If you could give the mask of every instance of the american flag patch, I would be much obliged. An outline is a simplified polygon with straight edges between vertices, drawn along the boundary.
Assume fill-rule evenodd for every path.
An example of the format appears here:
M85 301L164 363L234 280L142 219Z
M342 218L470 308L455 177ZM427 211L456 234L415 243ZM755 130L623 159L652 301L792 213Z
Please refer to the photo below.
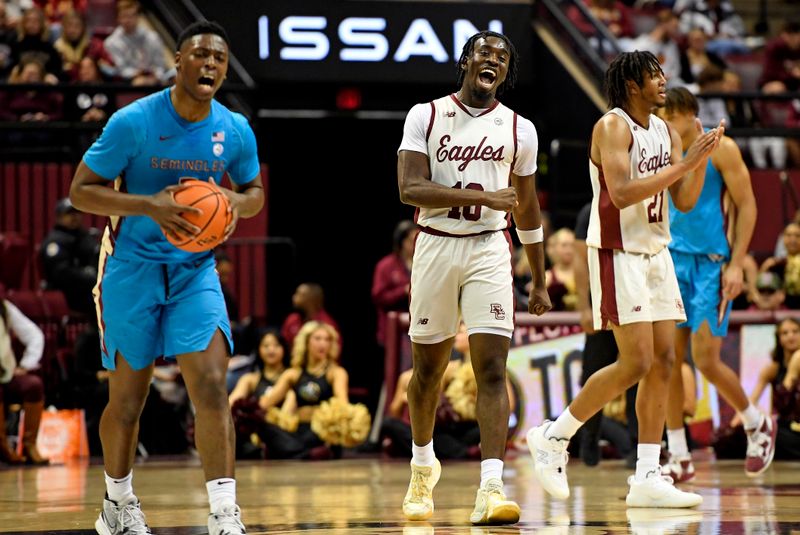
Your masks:
M225 140L225 132L223 131L219 131L217 132L213 132L212 134L211 141L215 143L224 142Z

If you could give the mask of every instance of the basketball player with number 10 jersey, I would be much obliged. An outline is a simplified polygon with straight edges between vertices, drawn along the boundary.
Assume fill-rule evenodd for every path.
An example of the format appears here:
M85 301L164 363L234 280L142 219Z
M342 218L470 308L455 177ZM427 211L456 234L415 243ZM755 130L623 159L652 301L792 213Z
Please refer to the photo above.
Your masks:
M434 344L454 336L458 330L459 310L471 334L481 331L508 337L513 330L513 294L511 290L511 250L506 231L510 225L510 213L475 204L463 207L419 208L416 216L421 232L416 241L411 282L411 314L410 337L414 342ZM512 171L519 176L533 175L536 169L537 137L534 125L497 101L488 109L469 109L452 94L431 102L415 106L408 115L401 150L425 151L429 156L432 181L448 188L492 192L508 188ZM413 298L433 295L448 281L461 288L461 301L457 292L439 293L439 299ZM488 276L469 278L489 266Z
M470 521L474 524L509 524L519 521L520 507L504 495L502 476L510 404L505 386L506 360L514 327L514 307L511 266L510 211L514 217L534 275L529 310L539 315L552 308L545 287L541 221L534 180L538 142L533 124L500 103L494 95L515 81L518 57L511 41L501 34L485 31L472 36L464 46L458 65L460 91L431 102L417 105L408 113L398 154L398 185L402 202L417 206L416 222L421 226L412 262L410 309L413 373L407 390L413 437L410 484L403 503L403 513L408 520L425 520L434 513L432 492L442 472L431 440L442 378L461 317L466 325L478 391L477 419L481 430L481 481Z

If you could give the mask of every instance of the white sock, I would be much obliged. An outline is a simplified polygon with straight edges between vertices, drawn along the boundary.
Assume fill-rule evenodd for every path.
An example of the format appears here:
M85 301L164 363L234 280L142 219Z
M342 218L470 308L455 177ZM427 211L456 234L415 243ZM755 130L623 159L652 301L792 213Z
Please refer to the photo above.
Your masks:
M650 473L655 472L657 476L660 476L659 458L661 448L660 444L643 444L639 443L637 447L637 458L635 478L639 482L644 481Z
M741 413L743 424L745 430L752 430L756 428L761 421L762 415L761 411L751 403L750 403L747 408L743 411Z
M106 491L110 500L119 503L124 502L135 497L132 488L132 470L128 475L122 478L112 478L106 473L104 473L106 486Z
M207 481L206 485L210 507L212 513L218 512L224 505L236 505L236 481L232 478L220 478L211 481Z
M435 456L432 439L427 445L419 446L412 441L412 457L411 464L418 466L434 466Z
M503 466L504 464L502 460L498 459L486 459L481 461L481 481L480 486L483 488L489 479L499 479L502 481Z
M557 420L550 425L545 434L546 438L570 439L579 429L584 423L576 419L571 413L568 406L557 419Z
M684 456L689 454L684 427L676 429L667 429L667 439L669 454L677 456Z

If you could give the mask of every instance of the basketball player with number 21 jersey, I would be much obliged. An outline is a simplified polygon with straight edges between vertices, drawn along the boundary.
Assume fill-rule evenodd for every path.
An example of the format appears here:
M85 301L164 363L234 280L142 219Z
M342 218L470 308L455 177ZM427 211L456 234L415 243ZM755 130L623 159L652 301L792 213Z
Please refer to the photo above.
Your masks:
M665 422L669 380L673 361L676 323L686 318L675 272L667 246L670 242L668 201L664 197L669 194L676 208L686 212L694 206L702 190L708 157L717 146L724 131L723 123L705 134L699 121L694 125L699 134L684 156L680 135L652 112L666 103L666 80L657 59L650 52L621 53L609 66L605 78L610 110L595 124L592 135L589 166L593 197L587 240L590 283L595 328L612 328L619 350L618 360L595 373L557 420L530 429L526 438L534 460L534 473L548 493L563 500L570 496L566 476L567 444L583 423L633 384L639 383L636 405L639 426L636 471L628 480L630 489L625 502L630 507L693 507L702 503L702 496L677 489L669 477L663 477L659 465L660 445ZM633 524L641 515L635 509L628 513Z
M432 492L442 472L431 437L441 384L461 315L468 331L472 363L478 387L477 414L481 435L481 481L470 521L474 524L507 524L519 521L520 507L504 495L502 476L509 411L508 397L505 385L506 361L514 326L510 238L508 232L511 211L534 273L529 310L538 315L552 308L545 286L541 220L534 179L538 142L534 125L500 103L494 95L513 84L517 74L517 54L510 40L502 34L485 31L472 36L464 46L458 65L460 91L431 102L417 105L408 113L398 154L398 185L402 202L416 206L420 233L415 246L411 284L410 313L413 367L408 393L413 440L410 484L403 503L403 513L408 520L425 520L434 513Z

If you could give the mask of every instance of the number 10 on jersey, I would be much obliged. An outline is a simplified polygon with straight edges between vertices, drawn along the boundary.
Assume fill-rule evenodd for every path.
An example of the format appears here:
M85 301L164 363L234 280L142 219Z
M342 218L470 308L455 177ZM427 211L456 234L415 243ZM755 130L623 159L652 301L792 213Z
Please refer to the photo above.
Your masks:
M447 216L452 219L459 219L463 216L465 220L472 221L478 221L481 216L481 205L474 205L476 206L452 207ZM482 185L478 183L468 183L464 189L469 189L479 191L483 191L484 189ZM462 182L458 181L451 189L462 189Z

